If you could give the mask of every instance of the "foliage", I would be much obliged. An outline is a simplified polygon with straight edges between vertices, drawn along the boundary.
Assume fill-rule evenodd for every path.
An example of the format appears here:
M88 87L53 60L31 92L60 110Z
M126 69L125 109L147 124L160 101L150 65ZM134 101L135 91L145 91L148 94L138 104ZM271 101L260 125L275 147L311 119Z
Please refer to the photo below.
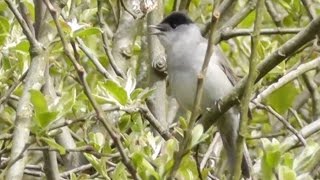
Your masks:
M188 114L182 110L174 112L174 122L159 120L159 124L172 135L170 139L165 140L150 121L149 115L141 109L153 98L158 87L150 83L151 66L148 56L147 29L146 31L147 17L138 13L136 20L124 9L128 8L134 13L137 5L133 3L138 1L124 1L126 8L119 1L103 1L102 5L92 0L84 1L78 0L60 2L61 14L59 21L73 54L86 72L84 77L94 99L105 113L105 121L113 125L113 129L123 146L126 155L141 178L158 180L167 178L175 160L175 155L188 124ZM33 89L25 92L26 84L20 79L29 68L34 55L30 49L32 45L25 35L19 23L5 2L0 1L0 96L0 134L1 157L10 158L10 152L13 146L12 139L16 126L18 103L24 93L28 93L32 112L32 122L30 126L30 137L26 137L30 145L27 149L27 169L34 173L25 174L24 177L45 176L44 171L28 169L32 165L43 165L42 154L33 153L42 148L52 150L62 157L75 152L81 152L82 165L91 164L90 170L77 171L63 176L72 179L92 179L96 178L113 179L131 179L132 175L125 163L114 139L99 120L96 109L88 97L78 72L66 54L64 47L52 17L47 13L38 39L44 48L43 55L48 61L50 78L45 77L39 84L51 84L54 95L43 88L39 90ZM319 179L319 133L317 128L308 139L305 146L298 145L285 150L281 148L292 133L269 112L262 109L254 109L246 137L253 164L252 174L258 179ZM306 73L293 81L277 89L264 99L263 103L271 107L283 117L298 131L320 118L317 113L320 102L317 98L319 81L318 70ZM222 170L226 156L221 152L221 141L216 141L209 158L199 170L201 163L209 146L218 134L212 128L206 132L204 126L196 125L192 132L192 139L186 148L190 149L183 158L177 174L178 179L195 179L216 176L220 178L227 178L229 174ZM256 87L256 95L270 86L290 71L319 56L319 47L312 43L308 43L297 52L290 52L288 59L280 63L260 81ZM239 77L247 75L250 52L250 35L239 35L219 43ZM310 21L306 8L300 0L271 0L280 20L281 28L305 28ZM258 47L258 53L260 62L295 35L291 33L283 34L275 33L261 35ZM189 15L201 26L209 21L213 7L211 1L192 0L189 6ZM76 149L69 149L60 143L58 137L61 127L68 127L76 145ZM252 11L236 26L238 30L249 30L253 28L256 13ZM29 21L35 22L36 18L34 1L25 0L19 5L24 7ZM275 21L265 7L262 29L277 29ZM238 12L249 5L246 0L239 0L232 7L234 12ZM110 49L112 55L125 77L121 77L112 67L112 60L105 47ZM163 14L169 14L176 1L172 0L164 0ZM318 17L320 14L320 2L313 1L312 6L308 6ZM105 74L97 68L92 56L98 60L112 78L107 78ZM64 162L59 162L59 170L61 174L69 169ZM106 24L102 25L97 16L99 9L99 5ZM122 23L127 23L133 27L125 29L124 33L118 29ZM80 46L77 38L83 41L89 52L85 52ZM12 93L7 96L6 93L15 83L19 83ZM3 177L7 173L6 164L0 166ZM107 34L108 43L103 41L102 33ZM227 20L237 13L226 13ZM167 102L167 113L174 108ZM131 20L126 22L124 14ZM252 99L258 97L253 93ZM22 8L15 4L16 9Z

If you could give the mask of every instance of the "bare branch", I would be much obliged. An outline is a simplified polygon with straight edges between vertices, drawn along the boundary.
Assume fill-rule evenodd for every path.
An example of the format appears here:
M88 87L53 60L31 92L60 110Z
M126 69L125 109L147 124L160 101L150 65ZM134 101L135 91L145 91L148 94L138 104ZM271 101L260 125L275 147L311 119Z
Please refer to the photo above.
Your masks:
M304 64L301 64L301 65L297 67L297 69L291 71L285 75L280 78L277 82L270 85L263 91L257 95L257 97L253 100L252 101L256 103L259 103L273 92L280 88L286 84L300 76L302 74L313 69L317 68L320 64L320 58L317 58L313 60ZM254 107L255 106L251 107L254 108Z
M228 29L226 29L221 32L221 40L227 40L234 37L241 36L251 36L253 32L253 30L249 29L232 29L234 30ZM291 34L295 34L299 33L302 29L303 28L272 28L268 29L261 29L260 34L263 35L274 35Z
M8 99L14 90L20 85L27 75L28 73L28 71L27 71L25 72L24 72L22 76L16 81L11 85L11 86L0 99L0 105L3 104L5 104L8 100Z
M320 119L317 120L302 128L299 133L300 134L306 139L307 138L315 133L319 132L320 128ZM282 141L280 149L283 151L281 152L285 152L287 151L296 145L298 144L296 143L302 142L295 136L297 135L293 135L286 138Z
M281 124L282 122L284 126L295 135L304 146L308 145L307 144L306 141L300 133L299 135L299 132L284 118L279 114L272 108L270 106L266 106L261 104L256 104L258 108L264 109L271 113L273 115L279 120L280 120Z

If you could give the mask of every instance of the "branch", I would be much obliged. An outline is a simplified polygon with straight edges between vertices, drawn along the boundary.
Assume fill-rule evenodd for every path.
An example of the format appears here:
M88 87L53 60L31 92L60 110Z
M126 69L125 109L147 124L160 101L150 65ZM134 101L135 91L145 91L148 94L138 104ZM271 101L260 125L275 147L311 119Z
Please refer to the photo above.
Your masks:
M98 59L90 50L84 43L81 39L77 37L76 40L76 41L78 44L80 48L92 62L100 73L107 79L115 80L112 76L103 66L99 61Z
M143 106L141 107L140 108L140 112L144 115L151 125L151 126L155 128L158 133L166 140L172 139L173 137L169 131L169 129L165 129L160 123L160 121L156 119L148 108L147 106Z
M8 100L13 91L20 85L27 75L28 73L28 71L27 71L25 72L24 72L22 76L11 85L11 86L0 99L0 105L3 104L5 104Z
M76 173L87 170L91 168L92 168L92 164L90 163L91 164L86 164L73 169L67 171L59 174L61 175L59 176L66 178L72 174L72 173Z
M255 9L256 1L257 0L248 0L247 4L238 12L231 17L228 21L224 23L222 27L221 27L219 31L223 30L224 29L232 29L235 27L246 17ZM202 35L206 35L210 29L211 22L207 22L205 26L201 31ZM217 34L218 38L216 39L220 39L220 34L221 33Z
M258 45L260 36L260 32L262 24L263 2L265 0L258 0L256 10L256 16L254 24L254 29L253 33L251 37L251 54L249 60L250 64L249 65L249 74L246 76L248 77L245 86L242 98L241 97L240 112L240 121L238 133L236 152L236 158L234 168L235 168L232 174L232 179L236 180L240 179L241 175L241 167L243 159L244 148L245 140L244 134L247 134L248 119L249 105L251 95L254 90L254 81L257 76L256 67L259 61L259 56L257 50ZM243 172L246 176L251 174L245 174L248 172Z
M14 6L13 1L9 0L5 0L10 10L11 10L15 17L18 21L24 32L24 33L26 36L32 47L33 46L35 48L40 49L41 47L39 42L37 41L32 32L29 28L27 23L23 18L21 14L19 12Z
M305 73L302 77L304 79L306 86L309 91L311 95L312 105L312 116L313 116L312 120L314 120L320 118L320 95L319 93L317 84L314 81L309 74ZM320 66L320 63L319 64Z
M120 2L125 11L129 13L134 19L137 19L137 16L132 12L131 11L126 5L124 2L124 0L120 0Z
M127 77L126 76L121 70L116 63L116 62L112 54L111 50L109 46L109 42L107 34L108 31L107 24L105 23L102 11L102 0L97 0L97 4L98 10L97 12L99 24L103 32L101 33L103 42L103 47L106 54L109 60L111 66L117 75L123 78ZM112 9L112 10L114 9L111 3L112 2L109 2ZM115 18L116 20L117 22L117 18Z
M264 109L266 110L277 118L285 127L295 135L304 146L308 145L307 144L306 141L292 125L291 127L291 124L284 118L279 114L272 108L270 106L266 106L261 104L256 104L258 108Z
M312 6L312 2L309 0L301 0L301 1L305 8L309 17L311 20L317 17L315 10Z
M222 30L221 35L221 40L227 40L234 37L241 36L251 36L253 32L253 30L249 29L232 29L227 28L227 29ZM260 34L261 35L276 35L291 34L295 34L299 33L302 29L303 28L271 28L267 29L261 29Z
M282 19L281 13L277 12L277 11L272 0L266 0L265 2L266 8L269 14L276 25L278 27L279 27L283 26L282 22L281 22L283 18Z
M258 77L256 78L256 82L262 78L275 67L292 54L296 52L296 51L314 38L316 34L320 29L320 16L309 23L305 29L301 31L296 35L285 43L275 51L265 58L262 62L258 64L257 69L258 73ZM211 119L217 119L225 112L234 105L239 103L237 98L241 97L248 77L246 75L234 88L229 94L222 98L219 104L219 108L216 106L212 107L208 112L204 114L200 122L205 127L209 127L215 122Z
M257 95L255 99L251 100L255 103L261 103L265 98L278 89L285 85L291 81L295 79L306 72L316 68L320 65L320 57L304 64L299 65L297 68L297 69L291 71L285 75L281 77L278 81L270 85L263 91ZM251 108L255 108L255 106L254 106Z
M306 139L307 138L315 133L319 132L320 128L320 119L317 120L302 128L299 133L300 134ZM299 139L297 139L296 135L291 135L283 140L281 144L280 149L283 151L281 152L285 152L289 150L300 142Z
M26 153L25 148L28 144L31 124L33 113L33 108L30 101L30 89L39 90L43 84L44 74L44 70L48 61L48 58L44 58L43 53L42 45L38 42L20 13L14 6L13 1L5 0L5 1L15 16L23 30L23 31L27 38L30 43L30 47L29 51L31 56L31 63L27 74L25 78L25 83L24 87L23 92L19 101L16 113L15 126L13 136L12 145L8 170L6 175L6 179L22 179L23 173L25 166Z
M58 180L60 179L58 167L57 158L57 153L53 151L45 150L43 151L44 163L44 168L46 176L47 179L54 180Z

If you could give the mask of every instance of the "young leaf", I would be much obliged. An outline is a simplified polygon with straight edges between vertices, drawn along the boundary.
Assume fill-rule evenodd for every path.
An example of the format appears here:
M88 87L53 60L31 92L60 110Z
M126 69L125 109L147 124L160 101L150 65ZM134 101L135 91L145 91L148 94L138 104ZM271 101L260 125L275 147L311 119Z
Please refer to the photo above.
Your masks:
M74 37L84 37L97 34L100 34L101 32L100 28L94 27L89 27L87 28L83 28L75 31L74 33Z
M39 112L41 113L36 112L35 114L38 125L42 128L48 127L46 126L48 125L55 120L56 120L56 118L58 114L58 112Z
M66 151L64 147L55 142L55 140L51 138L41 137L40 140L44 141L46 143L52 148L57 149L61 155L67 154L66 153Z
M35 112L39 113L43 112L47 112L48 111L48 107L47 102L44 96L40 91L36 90L30 90L29 93L30 91L31 99L31 103L33 104Z
M200 143L201 136L203 135L203 126L200 124L198 124L193 128L192 133L191 148Z
M115 98L116 101L122 105L125 105L128 101L128 97L127 93L124 88L120 86L116 83L110 80L108 80L104 85L109 94L114 98Z

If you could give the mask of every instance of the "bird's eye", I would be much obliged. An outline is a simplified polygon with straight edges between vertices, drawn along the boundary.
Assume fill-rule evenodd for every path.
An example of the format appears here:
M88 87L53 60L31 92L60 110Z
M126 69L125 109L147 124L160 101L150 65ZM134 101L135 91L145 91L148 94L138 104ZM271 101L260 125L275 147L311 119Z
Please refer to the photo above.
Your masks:
M177 24L173 24L171 25L174 30L177 26Z

